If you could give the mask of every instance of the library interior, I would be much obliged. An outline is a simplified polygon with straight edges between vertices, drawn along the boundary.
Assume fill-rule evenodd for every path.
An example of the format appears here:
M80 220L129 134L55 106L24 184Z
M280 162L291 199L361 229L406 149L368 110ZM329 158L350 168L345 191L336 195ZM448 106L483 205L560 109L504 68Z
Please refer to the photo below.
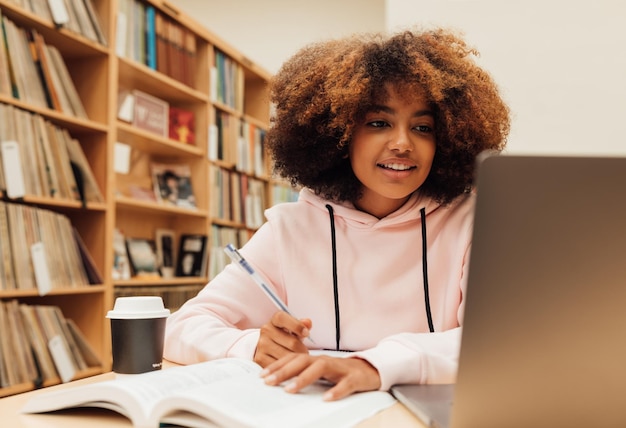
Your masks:
M302 25L303 39L276 34L270 43L268 25L255 23L261 2L229 2L179 0L0 0L0 285L0 413L14 426L103 426L130 426L129 419L102 409L85 409L46 415L23 415L18 411L35 394L116 379L112 369L111 328L107 315L118 297L159 296L172 313L206 286L231 261L223 249L229 244L241 249L265 221L264 210L280 203L297 201L300 190L275 174L264 141L273 111L268 85L283 60L297 48L319 38L369 30L381 31L419 19L415 4L407 0L322 1L316 11L332 4L338 12L331 22ZM513 85L508 61L492 62L502 51L502 46L487 43L470 27L469 36L484 52L483 64L493 71L516 115L508 148L511 153L564 151L587 155L590 128L579 130L575 138L558 138L571 146L540 147L530 128L552 135L544 118L550 107L528 98L528 87ZM572 87L592 91L582 77L547 71L545 81L532 87L563 103L563 114L554 119L562 129L573 129L565 117L572 108ZM425 426L407 407L395 402L378 412L357 418L359 427ZM607 137L616 133L623 107L608 110L594 154L625 155L623 144ZM473 3L496 5L497 1L447 1L448 9L419 0L437 20L454 8L450 16L465 20ZM233 36L221 14L235 15L244 6L250 9L244 20L248 29ZM609 82L626 69L624 61L606 64ZM626 89L622 75L610 91L623 99ZM360 23L353 13L364 4L371 8ZM297 31L283 19L274 32ZM626 42L623 32L609 43ZM178 366L164 361L163 372ZM540 54L546 56L552 51L546 46ZM410 17L399 18L405 9ZM279 1L268 2L278 9Z

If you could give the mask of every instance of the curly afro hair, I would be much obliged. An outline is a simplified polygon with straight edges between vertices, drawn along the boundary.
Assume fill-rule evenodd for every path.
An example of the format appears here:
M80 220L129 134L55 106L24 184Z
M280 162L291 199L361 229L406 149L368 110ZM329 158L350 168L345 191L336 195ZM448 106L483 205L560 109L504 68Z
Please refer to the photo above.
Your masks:
M347 154L355 126L373 103L385 96L384 87L387 82L399 86L403 95L425 94L435 114L435 133L437 148L429 176L420 188L420 192L442 203L448 203L461 194L471 190L476 156L484 150L500 151L504 148L510 127L509 109L503 101L492 78L473 61L477 51L467 46L461 38L449 30L435 29L426 31L406 31L394 35L364 34L312 44L302 49L286 62L270 82L270 92L275 111L266 141L274 162L275 172L293 185L308 187L321 196L334 201L355 201L361 196L362 186L352 171Z

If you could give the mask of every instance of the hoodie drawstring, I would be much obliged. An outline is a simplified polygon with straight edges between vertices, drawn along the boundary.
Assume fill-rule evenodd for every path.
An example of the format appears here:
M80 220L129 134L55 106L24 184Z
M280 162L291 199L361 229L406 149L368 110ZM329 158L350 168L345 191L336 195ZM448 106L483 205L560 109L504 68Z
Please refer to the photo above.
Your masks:
M434 328L431 311L429 293L428 275L427 256L427 246L426 223L426 219L425 206L420 209L421 224L422 234L422 254L423 276L424 293L425 307L429 329L431 333L434 332Z
M340 350L340 316L338 294L337 266L336 243L336 238L334 217L334 213L333 209L331 205L327 204L326 207L329 212L331 232L332 257L333 273L333 283L334 303L335 317L336 339L336 350Z
M336 238L334 215L334 211L331 205L327 204L325 206L329 213L331 233L332 258L333 274L333 283L334 305L335 317L336 339L336 350L340 350L340 316L338 294L337 265ZM424 294L426 315L430 332L434 332L434 328L431 311L429 293L427 258L426 214L425 207L420 209L422 237L422 258L423 274Z

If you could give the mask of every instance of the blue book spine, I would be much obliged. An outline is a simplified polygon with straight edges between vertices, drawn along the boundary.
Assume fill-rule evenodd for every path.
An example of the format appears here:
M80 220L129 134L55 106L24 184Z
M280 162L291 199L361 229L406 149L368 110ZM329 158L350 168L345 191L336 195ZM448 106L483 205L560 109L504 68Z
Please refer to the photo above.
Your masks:
M147 5L145 14L146 24L145 26L146 30L146 65L152 69L156 70L157 66L156 38L155 25L155 8L151 5Z

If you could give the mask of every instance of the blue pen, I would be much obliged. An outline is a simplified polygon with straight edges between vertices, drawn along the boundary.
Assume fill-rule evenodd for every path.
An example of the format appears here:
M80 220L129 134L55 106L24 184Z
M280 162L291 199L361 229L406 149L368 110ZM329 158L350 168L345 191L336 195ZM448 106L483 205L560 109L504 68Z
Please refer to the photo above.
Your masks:
M270 299L274 303L277 308L295 317L289 310L284 302L273 292L272 288L268 286L264 279L259 275L237 250L232 244L228 244L224 249L225 253L230 257L232 261L252 277L255 282ZM308 339L313 343L315 343L309 335Z

